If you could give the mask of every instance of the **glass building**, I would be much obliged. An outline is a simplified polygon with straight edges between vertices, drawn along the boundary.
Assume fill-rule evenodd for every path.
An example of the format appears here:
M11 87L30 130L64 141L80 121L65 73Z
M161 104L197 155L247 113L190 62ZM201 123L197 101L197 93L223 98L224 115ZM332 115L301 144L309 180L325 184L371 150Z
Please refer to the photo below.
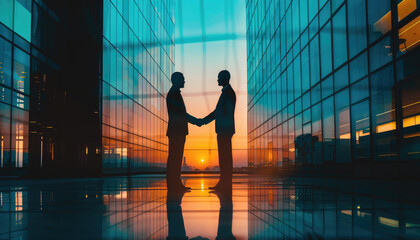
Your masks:
M174 69L174 4L173 0L151 1L140 1L134 0L126 1L104 0L103 65L102 94L103 103L102 120L103 166L104 172L148 171L164 169L166 165L167 153L167 140L165 132L167 123L167 116L165 94L171 86L170 77Z
M420 1L416 0L278 0L247 0L248 109L248 132L249 166L257 168L266 167L279 167L283 169L302 169L326 175L377 176L392 177L414 175L420 164L420 79L419 75L420 39Z
M173 0L143 1L134 0L124 1L93 1L71 0L55 1L33 0L5 0L0 2L0 133L1 137L0 152L0 175L99 175L105 173L158 170L166 165L167 144L164 131L167 120L164 98L170 84L169 77L174 68L174 4Z

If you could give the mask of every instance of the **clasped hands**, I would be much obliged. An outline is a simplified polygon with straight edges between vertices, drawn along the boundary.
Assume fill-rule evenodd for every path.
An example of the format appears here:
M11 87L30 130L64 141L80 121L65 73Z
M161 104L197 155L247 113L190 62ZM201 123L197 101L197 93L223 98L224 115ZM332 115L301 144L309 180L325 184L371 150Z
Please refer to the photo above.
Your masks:
M206 125L211 121L206 120L208 119L203 118L201 119L195 119L193 123L191 123L199 127L200 127L204 125Z

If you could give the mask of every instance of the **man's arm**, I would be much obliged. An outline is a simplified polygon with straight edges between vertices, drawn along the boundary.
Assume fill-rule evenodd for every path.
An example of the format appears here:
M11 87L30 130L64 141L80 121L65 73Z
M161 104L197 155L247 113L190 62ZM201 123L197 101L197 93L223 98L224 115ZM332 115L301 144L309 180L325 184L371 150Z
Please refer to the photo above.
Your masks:
M209 115L202 119L202 124L205 124L206 125L213 121L215 118L215 111L217 110L214 110L214 111L209 114Z
M191 115L187 113L187 122L188 122L195 125L200 126L201 126L200 121L200 120Z

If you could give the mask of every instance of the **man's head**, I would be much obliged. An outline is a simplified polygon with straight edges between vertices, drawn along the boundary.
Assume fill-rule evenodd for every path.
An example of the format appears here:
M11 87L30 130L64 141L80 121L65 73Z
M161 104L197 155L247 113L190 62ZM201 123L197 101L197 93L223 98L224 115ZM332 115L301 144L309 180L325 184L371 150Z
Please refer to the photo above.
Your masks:
M185 79L182 73L180 72L174 72L171 77L171 81L174 87L179 88L177 89L184 88L185 80Z
M218 75L218 85L220 86L224 86L228 85L230 80L231 76L229 72L230 71L224 70L222 70Z

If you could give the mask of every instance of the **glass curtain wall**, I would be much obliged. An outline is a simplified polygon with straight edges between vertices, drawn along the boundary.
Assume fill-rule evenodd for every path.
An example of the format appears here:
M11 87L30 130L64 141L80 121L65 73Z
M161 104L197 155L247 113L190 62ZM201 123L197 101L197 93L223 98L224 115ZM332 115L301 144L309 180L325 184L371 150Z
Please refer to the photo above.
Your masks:
M103 172L149 171L162 169L166 166L167 150L167 140L165 136L167 121L167 116L164 97L170 86L170 76L174 69L174 4L173 0L143 1L132 0L126 1L104 0L103 51L102 105L103 109L102 119L103 139Z
M26 169L28 164L29 124L29 89L31 72L30 68L31 60L30 52L31 44L32 9L33 5L31 0L5 0L0 2L0 169Z
M382 164L390 167L397 163L402 166L406 163L420 160L420 109L419 86L420 26L420 2L416 0L342 0L247 0L248 111L249 167L265 167L275 162L277 166L316 165L331 165L338 166L352 163L371 165ZM261 152L268 148L271 142L275 143L276 161L268 161Z

